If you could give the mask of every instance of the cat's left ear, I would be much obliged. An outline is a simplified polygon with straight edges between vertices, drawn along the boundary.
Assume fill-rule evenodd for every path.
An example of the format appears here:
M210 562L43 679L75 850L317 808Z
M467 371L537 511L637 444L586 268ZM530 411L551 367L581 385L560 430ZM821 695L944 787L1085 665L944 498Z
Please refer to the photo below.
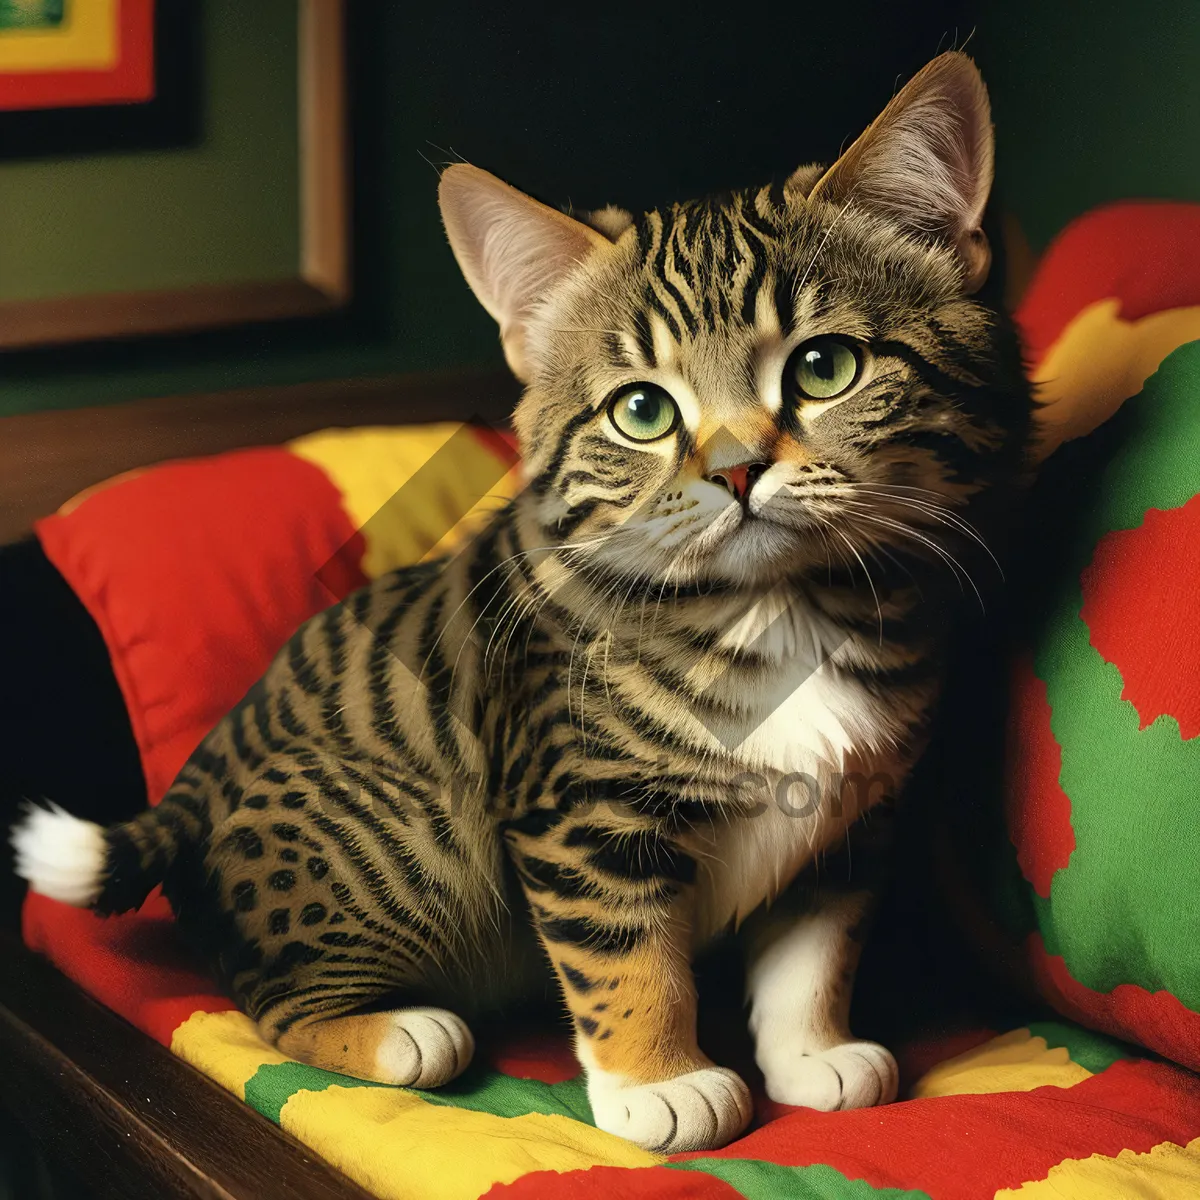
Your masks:
M529 197L485 171L467 164L454 164L443 172L439 188L439 202L448 237L463 274L483 306L498 322L507 361L518 378L527 383L531 375L527 335L528 319L535 308L571 271L597 251L611 247L611 243L601 232Z
M992 255L981 225L993 178L993 134L987 90L974 62L961 52L948 52L931 61L892 99L883 112L811 189L810 200L858 202L881 211L913 232L937 236L953 246L960 258L967 293L976 292L986 278Z

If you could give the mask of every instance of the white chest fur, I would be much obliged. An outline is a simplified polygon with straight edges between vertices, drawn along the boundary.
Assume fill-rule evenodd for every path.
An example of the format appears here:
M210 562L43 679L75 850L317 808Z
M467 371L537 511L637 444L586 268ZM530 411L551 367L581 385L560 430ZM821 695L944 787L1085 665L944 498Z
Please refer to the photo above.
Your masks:
M708 732L726 754L751 770L812 771L816 759L837 770L848 753L880 744L888 720L876 697L838 666L846 647L846 635L831 620L780 588L760 598L728 628L721 640L720 651L747 652L757 667L731 667L710 686L725 710L719 718L708 716ZM699 663L694 670L703 677L712 661Z
M710 723L710 737L721 744L722 755L743 769L737 801L744 810L715 825L710 844L701 848L698 934L706 939L780 893L806 864L843 835L859 814L862 795L844 785L844 772L884 760L898 730L886 699L867 689L850 673L837 668L837 632L798 613L793 621L772 619L769 610L744 627L731 629L725 640L755 636L760 649L765 617L777 642L776 666L763 674L759 686L733 703L734 713L718 728Z
M697 909L695 925L697 945L702 945L733 924L734 928L761 905L775 898L816 855L842 836L852 819L833 802L830 795L814 797L803 785L772 778L763 790L763 800L747 814L733 816L713 827L711 844L703 845L697 879Z
M767 680L752 704L748 705L741 728L721 733L731 756L751 770L772 770L784 773L840 770L847 756L876 742L882 730L878 702L855 679L839 674L829 661L812 670L802 661L780 666L773 679Z
M740 810L714 826L710 842L701 848L698 933L705 940L779 894L803 867L840 837L858 815L858 792L844 784L845 771L872 761L886 725L876 707L877 701L852 680L838 677L829 666L815 672L747 732L730 756L744 767L736 799Z

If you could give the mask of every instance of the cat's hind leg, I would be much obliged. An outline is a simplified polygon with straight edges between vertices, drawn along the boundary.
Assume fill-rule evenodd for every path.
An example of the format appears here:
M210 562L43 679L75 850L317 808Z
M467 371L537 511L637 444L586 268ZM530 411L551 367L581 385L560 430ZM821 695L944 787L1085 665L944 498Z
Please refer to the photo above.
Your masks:
M285 759L267 762L261 783L213 832L204 866L206 905L184 902L177 909L209 951L240 1007L255 1021L263 1038L303 1063L374 1081L434 1088L456 1077L472 1060L473 1038L459 1011L473 1011L481 989L475 981L485 970L480 947L495 943L500 921L488 883L497 873L499 848L464 822L435 826L427 813L414 803L404 809L377 777L346 787L349 766L311 755L301 772ZM491 944L479 935L480 925L492 930Z
M275 1044L282 1053L310 1065L381 1083L426 1088L438 1087L457 1077L469 1064L474 1052L474 1039L463 1018L445 1009L432 1007L408 1007L385 1011L328 1017L289 1029L276 1037Z

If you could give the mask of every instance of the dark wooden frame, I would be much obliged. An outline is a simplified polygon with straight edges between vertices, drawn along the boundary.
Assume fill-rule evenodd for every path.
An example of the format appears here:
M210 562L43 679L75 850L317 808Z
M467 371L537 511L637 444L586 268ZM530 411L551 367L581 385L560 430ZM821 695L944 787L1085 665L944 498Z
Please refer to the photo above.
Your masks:
M167 1196L211 1200L270 1200L275 1197L302 1197L313 1200L368 1200L368 1193L225 1090L87 996L52 967L23 948L10 933L0 933L0 1103L20 1124L51 1169L67 1169L86 1182L90 1195L115 1200L160 1200Z
M0 351L106 338L173 333L328 313L346 305L351 295L346 77L345 0L299 0L299 105L301 237L299 275L293 279L227 284L206 284L176 289L52 297L34 301L12 300L0 302Z

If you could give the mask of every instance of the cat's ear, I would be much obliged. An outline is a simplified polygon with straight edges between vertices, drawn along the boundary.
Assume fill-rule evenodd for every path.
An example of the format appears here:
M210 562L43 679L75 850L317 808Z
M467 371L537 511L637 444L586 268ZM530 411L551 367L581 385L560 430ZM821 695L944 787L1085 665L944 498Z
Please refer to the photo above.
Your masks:
M531 374L526 335L527 320L534 307L576 266L598 250L612 245L599 231L538 202L486 172L468 164L454 164L443 172L439 188L439 201L446 230L458 263L476 296L500 326L502 342L509 365L519 379L527 382Z
M908 229L941 238L954 247L962 263L966 290L973 293L984 283L990 263L990 250L981 224L993 177L993 133L986 87L973 61L961 52L949 52L931 61L891 100L882 113L813 187L809 198L844 203L852 200L881 211Z

